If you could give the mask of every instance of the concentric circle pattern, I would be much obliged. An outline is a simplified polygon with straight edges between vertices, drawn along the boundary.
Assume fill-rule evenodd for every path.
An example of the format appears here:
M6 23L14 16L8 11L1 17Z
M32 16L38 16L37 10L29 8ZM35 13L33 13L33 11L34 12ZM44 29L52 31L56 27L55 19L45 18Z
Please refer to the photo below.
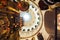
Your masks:
M37 34L37 31L38 33L42 26L42 15L39 8L38 9L38 5L37 7L33 2L29 1L29 5L30 5L28 10L26 11L21 11L21 12L20 16L23 17L24 22L24 26L23 26L21 31L19 33L21 38L25 38L33 36L36 34ZM28 34L29 34L29 35L28 36Z

